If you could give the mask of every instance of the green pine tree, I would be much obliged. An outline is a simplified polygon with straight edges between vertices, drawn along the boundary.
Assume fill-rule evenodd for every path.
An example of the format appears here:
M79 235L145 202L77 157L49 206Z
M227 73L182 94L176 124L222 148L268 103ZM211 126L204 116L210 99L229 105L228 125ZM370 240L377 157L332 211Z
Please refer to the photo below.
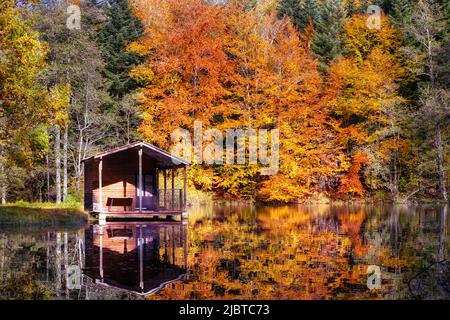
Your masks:
M375 5L380 6L381 9L386 12L390 10L391 6L391 0L358 0L360 1L352 0L347 0L344 6L346 10L348 16L351 16L357 14L362 14L367 13L367 10L370 5Z
M411 0L396 0L396 1L392 3L392 7L391 16L395 24L400 28L406 24L408 24L411 17L412 10L413 4Z
M314 24L317 20L319 15L319 7L318 0L280 0L279 7L278 11L280 16L285 16L289 17L298 30L303 31L306 27L310 21Z
M326 70L329 63L342 53L344 42L344 33L343 24L346 17L346 12L341 0L324 0L320 13L316 19L312 48L315 55L320 62L322 70Z
M144 60L134 53L128 51L127 46L132 42L137 40L143 33L143 27L139 19L134 16L133 12L128 0L112 0L110 6L106 9L106 13L109 18L100 29L98 33L98 42L101 49L105 65L102 71L103 76L108 79L111 83L108 90L111 95L120 99L137 88L138 84L135 79L131 78L129 74L132 69Z

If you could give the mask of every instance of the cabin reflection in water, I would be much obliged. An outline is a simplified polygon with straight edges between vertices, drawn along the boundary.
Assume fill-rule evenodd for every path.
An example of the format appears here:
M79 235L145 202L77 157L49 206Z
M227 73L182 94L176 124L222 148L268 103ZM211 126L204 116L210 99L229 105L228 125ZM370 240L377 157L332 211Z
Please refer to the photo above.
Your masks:
M104 225L93 225L86 231L86 263L84 273L93 279L95 283L127 290L140 294L150 294L156 292L171 282L182 279L187 273L187 241L186 226L184 222L135 222L131 223L117 222L109 222Z

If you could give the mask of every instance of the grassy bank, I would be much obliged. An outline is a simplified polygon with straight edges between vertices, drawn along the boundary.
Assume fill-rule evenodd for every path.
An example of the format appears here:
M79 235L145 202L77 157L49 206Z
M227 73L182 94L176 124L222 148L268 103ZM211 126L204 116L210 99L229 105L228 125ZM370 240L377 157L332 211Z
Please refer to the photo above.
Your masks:
M57 204L51 203L31 203L20 201L13 203L0 205L0 225L30 225L53 226L82 225L86 223L88 219L88 217L82 210L79 204L74 202Z

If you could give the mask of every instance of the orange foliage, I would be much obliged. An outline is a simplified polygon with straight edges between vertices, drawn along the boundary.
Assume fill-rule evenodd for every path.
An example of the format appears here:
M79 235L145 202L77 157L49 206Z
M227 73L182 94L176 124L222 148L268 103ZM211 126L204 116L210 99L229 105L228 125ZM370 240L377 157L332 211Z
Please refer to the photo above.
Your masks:
M143 0L136 3L136 12L146 26L145 35L136 43L129 47L133 50L149 57L146 64L133 70L133 76L148 81L147 85L142 92L141 101L143 105L144 117L141 130L149 140L165 147L169 145L170 132L180 127L192 128L193 120L209 121L221 104L220 99L227 94L227 90L222 84L231 71L231 66L224 51L225 26L221 17L227 14L224 7L208 5L205 1L197 0L182 1L170 0L161 1L157 0Z
M348 173L344 175L341 179L341 184L339 188L339 193L357 195L361 196L364 194L365 190L362 184L359 176L363 165L367 164L368 160L367 156L364 152L358 151L354 153L352 158L352 162Z
M330 98L309 48L308 34L300 35L288 19L281 19L277 16L275 2L262 2L251 9L244 9L239 1L231 1L226 6L209 4L200 0L177 1L173 0L140 0L136 8L137 13L146 26L146 34L130 48L149 57L145 65L134 70L133 76L148 80L147 86L142 90L141 100L144 119L141 128L147 139L164 147L169 147L170 133L178 127L192 129L194 120L203 121L204 125L224 131L231 128L280 128L280 170L278 175L261 179L258 167L229 165L216 170L200 167L193 168L197 171L196 177L204 177L196 185L205 185L205 175L210 181L211 190L232 196L247 195L256 196L265 201L289 202L306 196L318 186L319 182L342 170L338 167L342 157L342 145L336 140L338 121L332 118L325 104Z
M345 24L347 57L339 59L331 66L329 76L329 89L334 98L329 101L328 106L340 120L338 140L346 147L347 154L351 161L343 164L343 168L348 168L348 172L342 178L338 193L362 196L366 192L359 176L363 165L380 164L387 167L392 158L388 155L395 150L399 150L407 145L398 133L395 111L404 101L398 93L398 85L405 73L401 63L401 57L396 48L400 48L401 40L399 34L386 17L382 16L381 29L370 29L366 27L366 15L356 15L347 20ZM357 150L366 149L366 156ZM371 163L367 161L370 154Z
M240 1L229 1L226 5L209 3L201 0L137 0L136 13L145 24L145 35L129 48L148 57L146 63L133 71L133 76L148 81L140 96L143 119L140 129L148 140L165 148L170 147L170 134L179 127L193 131L194 120L202 121L205 129L214 128L222 131L239 128L266 129L280 129L280 165L278 174L270 177L260 176L262 165L193 166L192 181L194 185L225 197L257 198L268 202L294 202L316 194L336 192L341 174L339 192L362 196L365 191L359 176L368 156L372 161L387 162L391 159L385 156L392 149L389 140L393 139L384 129L395 127L393 111L403 101L398 94L398 83L404 74L399 53L394 49L401 45L401 37L384 15L380 29L367 29L365 15L356 15L346 20L344 27L346 34L346 56L336 60L331 66L328 74L321 74L311 52L312 24L301 35L287 18L280 19L276 10L276 1L259 2L249 9ZM394 140L399 149L405 146L398 134ZM354 150L368 150L366 158Z

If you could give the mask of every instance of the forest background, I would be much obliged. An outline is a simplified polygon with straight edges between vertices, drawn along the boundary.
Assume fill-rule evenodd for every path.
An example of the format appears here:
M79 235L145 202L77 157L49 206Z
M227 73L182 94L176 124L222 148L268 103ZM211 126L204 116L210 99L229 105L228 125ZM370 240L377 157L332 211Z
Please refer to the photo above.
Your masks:
M220 199L254 200L271 203L364 199L399 201L431 199L447 201L448 177L450 169L450 67L450 2L443 0L209 0L83 0L3 0L0 4L0 197L2 204L19 200L60 202L81 200L83 196L83 159L100 151L143 139L167 150L171 146L170 134L177 128L193 130L194 121L202 121L204 127L224 130L235 128L280 129L280 171L272 176L261 175L261 165L218 165L196 164L188 169L189 187ZM372 14L366 11L371 4L381 7L378 28L370 25ZM79 29L76 24L78 11L80 19Z

